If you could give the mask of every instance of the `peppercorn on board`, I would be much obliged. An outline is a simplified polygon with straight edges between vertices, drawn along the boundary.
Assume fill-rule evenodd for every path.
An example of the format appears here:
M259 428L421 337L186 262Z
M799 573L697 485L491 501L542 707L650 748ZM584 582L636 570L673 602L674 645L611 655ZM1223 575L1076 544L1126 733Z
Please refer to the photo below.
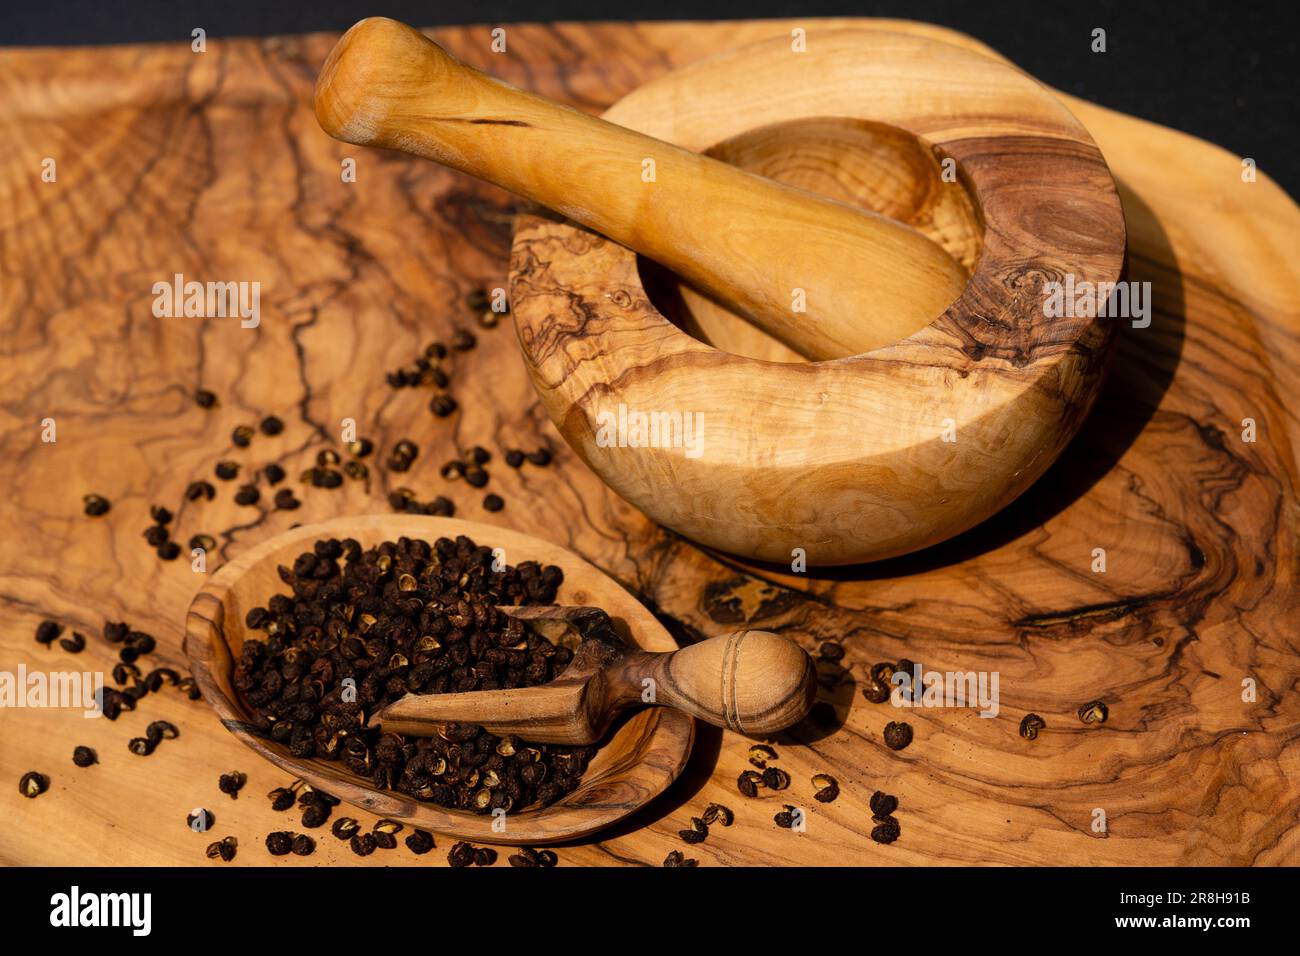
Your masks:
M1293 260L1300 211L1268 178L1242 183L1240 158L1175 132L1067 98L1104 153L1120 188L1130 240L1129 278L1153 283L1156 316L1143 335L1125 329L1108 385L1080 436L1038 484L995 519L951 542L913 556L827 574L784 574L710 554L655 526L605 488L559 440L531 389L508 328L476 328L466 295L504 284L513 208L505 194L428 163L347 147L324 136L312 116L311 89L334 34L215 42L200 56L187 45L0 52L0 239L2 243L0 480L9 500L0 518L0 669L111 671L122 647L103 640L104 623L124 621L157 639L138 667L185 669L180 640L199 574L143 539L153 504L169 508L176 541L209 534L218 544L208 570L294 523L385 510L398 487L452 500L458 516L504 525L564 545L617 578L687 642L747 625L788 634L820 657L822 709L751 755L752 740L701 725L687 771L663 797L618 827L556 850L560 865L661 864L675 851L702 864L1296 864L1300 858L1300 706L1297 702L1297 415L1285 404L1300 367L1300 274ZM8 864L443 865L453 840L420 857L400 846L361 858L321 829L310 857L269 855L267 834L303 830L264 796L292 781L239 744L205 705L165 682L115 721L85 719L77 709L0 708L0 862ZM670 68L810 22L512 25L508 54L491 55L488 27L431 31L459 59L593 113ZM872 665L903 659L937 672L998 672L999 712L873 704ZM259 280L263 321L154 317L158 280ZM428 388L392 388L385 376L460 327L473 328L477 347L453 351L445 400L432 410ZM376 446L367 473L337 484L297 481L337 440L346 417ZM438 466L480 443L494 453L486 488L445 482ZM984 49L950 30L891 21L819 21L911 31ZM241 506L237 490L273 462L288 478ZM180 731L142 756L127 748L158 720ZM555 457L546 467L506 467L505 452L547 448ZM402 439L421 449L403 470L382 467ZM269 416L283 423L240 444L233 431ZM208 833L192 832L185 819L200 807L215 816ZM890 722L913 729L901 750L884 744ZM229 864L204 849L228 836L238 844ZM48 646L33 639L45 619L65 626ZM1018 731L1030 713L1045 724L1030 741ZM247 774L233 800L218 777ZM98 762L74 764L75 747L93 748ZM221 461L243 469L227 482L214 474ZM196 388L216 394L213 408L196 405ZM272 506L285 488L300 508Z

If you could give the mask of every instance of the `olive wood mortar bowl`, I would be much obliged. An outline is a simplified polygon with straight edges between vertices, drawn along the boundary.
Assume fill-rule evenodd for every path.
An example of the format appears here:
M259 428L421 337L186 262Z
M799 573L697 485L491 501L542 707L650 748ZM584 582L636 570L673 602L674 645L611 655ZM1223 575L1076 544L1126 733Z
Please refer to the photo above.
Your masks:
M548 414L571 447L612 489L660 523L709 547L760 561L788 563L801 549L809 565L841 565L881 559L925 548L964 531L1005 507L1049 467L1083 423L1103 380L1118 320L1084 315L1046 318L1045 283L1115 283L1122 275L1126 238L1120 201L1106 162L1084 128L1050 92L1012 66L937 41L882 31L811 31L800 53L783 37L734 50L676 70L632 92L603 115L612 122L781 181L898 219L942 245L970 274L963 293L934 322L900 341L859 355L810 362L617 244L570 223L532 214L518 217L510 271L510 303L526 365ZM637 413L703 422L700 446L636 446L619 419Z
M644 708L628 716L603 742L576 790L548 806L509 813L504 831L493 831L493 817L448 809L397 792L380 790L336 761L294 758L285 746L253 728L250 712L232 685L234 667L245 638L245 614L287 588L276 572L322 538L356 538L365 549L404 536L430 541L464 534L480 545L503 548L508 564L529 560L559 566L566 576L556 601L602 608L631 640L647 651L676 651L679 646L649 612L610 577L564 548L505 528L455 519L402 515L372 515L340 518L296 528L273 537L217 570L192 602L187 618L185 648L200 690L228 730L251 749L287 773L369 812L457 838L509 845L544 844L580 838L612 824L646 805L677 778L689 757L694 737L695 721L682 712L663 707Z

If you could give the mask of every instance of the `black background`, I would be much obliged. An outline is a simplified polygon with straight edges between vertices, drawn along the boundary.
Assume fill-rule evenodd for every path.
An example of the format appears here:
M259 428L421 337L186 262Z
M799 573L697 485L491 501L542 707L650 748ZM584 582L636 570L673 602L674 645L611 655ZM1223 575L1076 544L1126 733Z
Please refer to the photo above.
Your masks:
M933 22L963 31L989 44L1043 82L1086 99L1199 136L1255 162L1294 196L1300 194L1300 173L1294 158L1300 145L1296 114L1298 8L1295 2L1154 3L1141 0L1076 2L913 0L906 2L836 2L832 0L622 0L617 5L595 0L477 0L469 4L412 0L230 0L218 3L181 0L10 2L0 18L0 45L38 45L189 41L190 30L201 25L211 38L341 30L364 16L384 14L418 25L600 19L696 19L842 15L898 17ZM1106 28L1108 53L1090 52L1091 29Z

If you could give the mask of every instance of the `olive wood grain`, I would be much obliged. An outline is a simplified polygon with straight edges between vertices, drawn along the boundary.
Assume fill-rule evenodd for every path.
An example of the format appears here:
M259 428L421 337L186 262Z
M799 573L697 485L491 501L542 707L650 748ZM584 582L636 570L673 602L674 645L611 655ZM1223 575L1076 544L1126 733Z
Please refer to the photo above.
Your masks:
M584 745L599 742L617 717L630 708L645 704L674 708L713 725L746 734L771 735L786 729L806 718L816 694L816 672L811 657L791 640L765 631L743 630L720 636L671 652L646 652L603 639L583 638L566 670L547 685L515 689L431 695L410 694L385 707L377 717L384 728L398 733L430 736L449 721L477 724L498 735L515 734L536 742ZM558 616L591 611L587 608L503 608L503 613L554 611Z
M1241 156L1196 138L1057 93L1098 143L1122 199L1129 237L1128 277L1153 284L1150 328L1122 326L1112 370L1086 424L1056 464L1018 500L973 532L897 561L805 575L718 557L652 521L609 489L557 435L503 326L458 357L452 392L464 400L454 417L432 420L425 389L388 390L382 379L472 320L462 298L478 285L503 286L514 207L505 193L433 163L359 147L323 135L313 114L311 89L338 33L268 39L210 39L197 56L186 41L77 49L0 49L0 667L106 673L118 653L98 636L105 620L125 620L158 638L144 665L184 669L186 609L206 579L185 561L162 562L140 537L157 502L176 510L172 538L215 537L209 571L295 524L382 510L397 484L447 493L461 515L551 540L609 573L683 643L749 626L787 635L819 659L815 717L771 740L792 785L784 792L736 793L752 739L700 725L690 761L674 785L637 815L559 849L560 866L658 866L673 848L708 866L1300 865L1300 208L1268 174L1285 157L1258 155L1258 179L1243 182ZM172 687L115 721L85 720L77 709L0 708L0 863L9 866L442 867L449 844L356 857L345 842L317 834L312 857L269 857L265 834L298 826L263 797L294 774L252 753L200 702ZM458 59L586 111L598 112L669 70L794 29L863 28L902 32L996 55L978 41L933 25L880 20L510 24L508 56L492 53L486 24L431 30ZM755 129L738 135L763 174L790 178L897 217L934 236L962 238L966 211L886 173L905 169L920 186L927 156L914 144L843 126L783 131L766 142ZM337 439L346 416L376 443L380 454L408 437L422 453L406 476L383 474L328 490L294 485L303 507L238 506L226 485L213 502L184 501L185 485L234 457L249 470L275 462L295 477ZM948 707L900 711L860 692L874 662L905 657L941 670L1001 672L1001 709L994 719ZM149 314L149 284L180 271L196 279L262 279L262 322L254 331L227 320L155 319ZM493 450L546 444L556 452L549 469L489 467L503 511L487 513L478 492L442 482L440 463L480 442ZM877 788L898 797L902 836L888 847L871 841L870 796ZM733 826L684 848L678 833L712 802L736 812ZM79 656L33 642L33 629L51 617L86 634ZM274 412L287 428L242 450L228 443L231 429ZM182 731L146 759L127 752L127 741L166 718ZM880 740L888 720L907 720L915 740L891 752ZM1083 727L1074 711L1101 697L1111 709L1105 725ZM217 791L217 775L240 769L249 785L237 801ZM805 810L807 828L793 833L772 822L786 802ZM238 857L228 865L204 857L213 839L237 837ZM829 773L841 783L833 803L813 800L812 774ZM48 774L51 789L36 800L16 790L24 773ZM215 811L217 828L197 834L182 824L196 806ZM81 514L83 493L106 495L113 509L100 520ZM1016 726L1032 710L1048 727L1029 742ZM211 411L194 407L192 391L212 388L221 403ZM74 744L95 748L100 764L75 767ZM58 159L58 182L40 182L42 157ZM37 423L53 417L58 443L41 443ZM843 649L838 663L817 653L832 639ZM340 180L340 162L355 161L356 182ZM1257 423L1257 441L1242 440L1243 418ZM1107 573L1094 573L1095 549L1105 549Z
M357 23L342 37L321 70L315 97L317 119L328 134L351 143L400 149L478 176L552 209L658 261L746 315L801 354L813 358L839 358L902 339L934 320L961 292L967 274L943 249L902 223L749 174L737 168L601 120L532 93L526 93L456 61L417 29L377 16ZM643 175L653 161L652 180Z
M622 624L640 647L663 653L676 646L662 626L635 600L606 575L564 548L508 529L457 519L402 515L366 515L341 518L291 529L266 539L213 574L194 598L186 622L185 649L204 697L227 728L240 741L287 772L354 805L384 816L466 839L518 845L569 840L603 829L646 805L677 777L690 754L695 722L680 710L649 708L629 717L600 748L577 788L549 806L532 807L510 814L504 831L494 826L493 817L449 809L393 791L379 790L335 761L291 756L286 745L256 731L250 721L251 715L232 685L233 667L245 638L244 619L247 611L286 589L276 570L325 537L353 537L366 548L407 535L430 541L465 534L481 545L503 549L507 563L531 560L558 566L566 573L560 596L575 603L596 605Z

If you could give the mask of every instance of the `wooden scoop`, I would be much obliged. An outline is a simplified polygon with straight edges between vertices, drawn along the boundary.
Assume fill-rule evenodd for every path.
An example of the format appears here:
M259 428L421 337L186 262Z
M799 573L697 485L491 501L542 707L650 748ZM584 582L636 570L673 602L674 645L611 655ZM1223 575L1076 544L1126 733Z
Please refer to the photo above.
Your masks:
M384 17L357 22L340 40L321 69L315 92L315 113L324 131L346 142L396 149L428 158L494 183L560 213L664 265L810 359L832 359L858 354L905 338L936 319L961 293L967 280L960 265L941 248L908 226L738 169L515 88L456 61L417 30Z
M503 612L524 621L558 644L565 632L581 639L570 665L551 683L528 688L444 694L409 694L380 711L377 718L386 731L429 737L450 722L477 724L499 736L515 734L532 741L578 745L592 744L602 739L615 718L626 709L644 704L672 707L714 725L749 734L771 734L801 721L811 708L816 690L816 671L810 656L794 642L768 631L742 630L668 653L644 652L621 641L603 610L591 607L524 606L499 608Z

